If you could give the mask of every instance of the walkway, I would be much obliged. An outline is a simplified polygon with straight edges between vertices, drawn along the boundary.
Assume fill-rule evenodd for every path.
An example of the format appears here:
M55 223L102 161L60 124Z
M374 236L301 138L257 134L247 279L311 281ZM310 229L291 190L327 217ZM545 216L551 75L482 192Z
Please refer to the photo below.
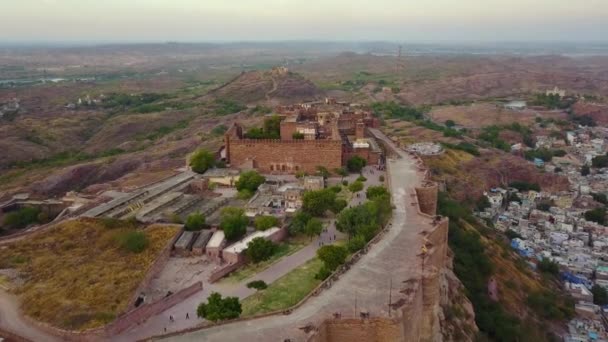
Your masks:
M60 341L60 339L44 332L23 319L21 312L20 312L18 299L13 295L8 293L4 290L0 288L0 327L4 330L8 331L33 341L50 341L48 342Z
M357 302L359 310L366 310L373 316L387 316L387 303L390 284L392 279L392 293L394 302L401 298L399 292L401 284L419 275L420 271L419 263L416 253L422 243L420 232L430 228L430 222L417 214L416 208L410 205L413 188L421 183L423 175L417 171L415 160L403 151L399 151L400 158L388 161L392 198L396 208L391 222L392 227L381 240L330 288L321 292L319 296L311 298L302 306L289 315L283 316L273 316L242 322L238 322L200 330L168 338L171 341L280 341L287 339L294 341L304 341L307 337L299 328L311 322L318 324L325 318L336 312L342 313L343 317L352 317L355 313L354 303ZM390 140L379 132L373 133L397 150Z

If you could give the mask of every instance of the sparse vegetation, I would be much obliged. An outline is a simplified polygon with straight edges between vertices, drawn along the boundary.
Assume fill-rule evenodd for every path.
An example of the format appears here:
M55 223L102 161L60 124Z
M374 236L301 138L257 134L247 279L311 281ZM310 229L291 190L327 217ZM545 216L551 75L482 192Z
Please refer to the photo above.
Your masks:
M32 224L41 223L41 212L38 208L30 207L24 207L19 210L7 213L4 218L3 223L4 228L22 229Z
M32 238L18 241L0 250L0 268L17 268L27 280L23 285L17 285L16 292L21 299L24 312L31 317L61 328L80 330L96 327L109 322L120 313L127 309L127 304L142 279L160 252L177 232L179 228L156 225L140 231L128 225L108 229L98 220L75 220L64 222ZM134 253L128 249L138 251L143 240L147 241L147 247L138 253Z

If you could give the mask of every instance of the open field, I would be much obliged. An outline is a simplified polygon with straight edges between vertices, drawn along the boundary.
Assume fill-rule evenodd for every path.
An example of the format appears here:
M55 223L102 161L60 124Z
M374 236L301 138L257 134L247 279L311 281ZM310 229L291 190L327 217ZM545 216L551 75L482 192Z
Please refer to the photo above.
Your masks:
M273 283L269 285L267 289L258 292L242 301L242 316L246 317L267 312L288 308L296 304L315 288L322 281L315 279L315 275L323 265L322 261L315 257L303 265L293 270Z
M119 314L125 310L136 289L159 254L178 231L178 227L155 225L142 231L147 241L147 247L139 253L128 251L122 243L127 235L134 233L136 228L124 226L109 229L99 220L75 220L62 223L51 229L28 239L21 240L0 250L0 268L16 268L20 273L19 279L23 284L15 287L15 293L20 297L24 313L38 320L66 329L82 330L99 326L112 320Z
M567 116L565 113L559 111L555 112L549 112L545 111L541 112L529 109L521 111L516 111L503 108L501 105L490 103L474 103L470 105L454 106L445 106L435 107L428 115L434 122L443 123L447 120L452 120L457 124L469 128L480 128L492 125L503 125L517 122L523 125L530 125L534 123L537 116L546 119L566 120Z

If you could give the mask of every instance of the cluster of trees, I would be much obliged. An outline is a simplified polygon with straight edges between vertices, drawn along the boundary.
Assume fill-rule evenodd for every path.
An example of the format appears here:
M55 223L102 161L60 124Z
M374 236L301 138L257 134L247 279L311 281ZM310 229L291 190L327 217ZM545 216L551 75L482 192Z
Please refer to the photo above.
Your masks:
M592 160L592 167L599 168L603 168L608 167L608 154L604 155L602 155L594 157Z
M249 139L280 139L280 125L281 119L278 115L274 115L264 120L263 128L255 127L250 129L246 132L245 137Z
M483 128L482 132L478 135L478 139L484 141L488 143L493 147L508 152L510 151L510 145L499 136L501 129L501 127L494 125L488 126Z
M221 116L227 115L239 112L245 110L247 107L242 104L232 100L226 99L218 99L214 101L215 106L216 106L215 110L215 114Z
M606 224L606 208L604 207L600 207L584 212L584 216L587 221L595 222L599 224L604 225Z
M214 167L216 165L215 156L212 152L204 149L199 149L192 154L190 158L189 164L194 172L201 174L206 172L210 168Z
M532 102L532 105L539 106L543 106L550 109L564 109L568 108L572 105L574 101L570 99L566 98L562 98L559 94L545 94L541 93L536 95Z
M591 193L592 196L595 201L602 204L607 205L608 203L608 197L606 194L602 193Z
M330 188L326 189L324 189L313 191L308 191L304 193L302 201L303 200L302 210L307 213L313 216L318 217L324 216L327 211L331 211L338 214L341 211L347 206L347 202L345 200L337 198L337 194Z
M315 218L310 214L304 211L298 211L295 215L289 227L289 231L291 235L303 234L311 238L318 235L322 232L323 226L322 222L319 219Z
M261 184L262 184L266 181L265 177L258 173L257 171L252 170L241 173L238 180L235 185L236 188L239 192L239 197L244 198L248 198L252 196Z
M559 275L559 265L549 259L545 258L543 258L538 264L538 270L543 273L549 274L556 277Z
M43 223L48 221L48 215L40 211L40 209L33 207L24 207L16 211L10 212L4 217L3 224L4 227L14 229L22 229L32 224L39 223Z
M273 216L265 216L261 215L263 216L257 216L254 220L254 225L256 229L256 230L263 231L273 227L275 227L279 225L279 219Z
M560 149L554 150L543 148L533 150L529 150L524 152L524 157L528 160L533 160L536 158L543 160L545 162L550 162L553 157L562 157L566 155L566 151Z
M536 183L531 183L524 181L513 181L508 184L508 186L524 192L527 191L537 191L537 192L541 191L540 185Z
M377 102L372 104L371 107L374 113L377 117L388 119L399 119L406 120L410 121L423 119L424 113L422 109L418 109L413 107L403 106L393 101L389 102Z
M271 241L261 237L257 237L250 242L247 247L246 254L252 262L257 263L267 260L275 253L277 249L277 245Z
M392 211L392 208L388 191L382 187L370 187L367 191L367 197L369 200L363 204L355 207L344 209L338 216L336 222L336 228L341 232L346 233L349 237L348 248L352 253L360 249L377 234L378 230L387 223Z
M107 95L103 102L102 106L105 108L130 107L135 107L144 105L152 103L160 100L167 99L169 96L166 94L150 93L146 93L135 95L126 94L122 93L112 93Z
M220 227L224 232L226 239L230 241L234 241L239 239L245 235L248 223L248 219L245 215L244 209L235 207L226 207L221 210L220 216Z
M214 322L219 321L238 318L242 312L242 308L240 303L238 297L228 297L222 298L222 295L214 291L208 298L206 303L201 303L197 308L197 316Z

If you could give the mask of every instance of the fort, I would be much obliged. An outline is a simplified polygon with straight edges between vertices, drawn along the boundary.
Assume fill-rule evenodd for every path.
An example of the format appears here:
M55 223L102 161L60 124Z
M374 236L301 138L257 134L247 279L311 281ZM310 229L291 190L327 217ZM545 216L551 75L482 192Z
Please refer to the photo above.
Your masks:
M378 127L378 120L368 111L360 109L357 105L336 102L332 99L326 99L325 102L313 102L275 108L280 120L280 126L274 139L262 138L253 138L243 131L243 127L235 122L225 134L224 145L220 155L231 167L241 169L256 169L265 173L283 174L301 172L314 173L320 165L330 170L344 166L350 158L356 155L366 160L368 165L378 165L384 162L382 151L375 140L369 133L367 127Z

